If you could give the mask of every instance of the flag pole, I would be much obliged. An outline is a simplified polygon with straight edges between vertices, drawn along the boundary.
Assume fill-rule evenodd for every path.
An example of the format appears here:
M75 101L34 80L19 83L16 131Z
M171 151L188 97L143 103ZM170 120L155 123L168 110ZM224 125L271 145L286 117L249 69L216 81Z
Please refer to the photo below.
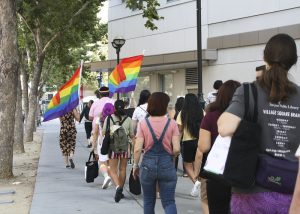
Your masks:
M80 65L80 75L79 79L78 92L79 103L83 102L80 100L80 96L81 84L82 72L83 64L83 60L81 60ZM82 110L81 107L81 105L79 105L80 112Z
M83 60L81 60L80 67L80 71L79 84L78 93L78 97L80 97L80 92L81 82L82 72L83 64Z

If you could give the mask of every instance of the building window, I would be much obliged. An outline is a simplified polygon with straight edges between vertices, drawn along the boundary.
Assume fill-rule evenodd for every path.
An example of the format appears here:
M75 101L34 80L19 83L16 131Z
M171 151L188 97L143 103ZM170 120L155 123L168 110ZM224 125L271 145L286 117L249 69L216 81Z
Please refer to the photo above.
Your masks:
M138 104L139 96L141 91L146 89L150 91L150 77L148 76L139 76L138 79L135 91L134 92L134 98L136 102L136 104Z
M169 95L170 99L171 100L172 100L173 94L173 74L164 74L166 75L162 75L162 91L167 94Z
M185 78L186 86L197 85L198 83L198 77L197 68L189 68L191 69L186 69L185 76Z

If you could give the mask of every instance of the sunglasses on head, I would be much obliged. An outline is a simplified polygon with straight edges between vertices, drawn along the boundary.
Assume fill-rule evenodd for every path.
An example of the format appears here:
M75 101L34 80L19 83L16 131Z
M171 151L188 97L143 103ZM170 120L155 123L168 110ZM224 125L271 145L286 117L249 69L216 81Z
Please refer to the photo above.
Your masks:
M256 71L261 71L264 70L262 71L266 70L266 65L263 65L256 67Z

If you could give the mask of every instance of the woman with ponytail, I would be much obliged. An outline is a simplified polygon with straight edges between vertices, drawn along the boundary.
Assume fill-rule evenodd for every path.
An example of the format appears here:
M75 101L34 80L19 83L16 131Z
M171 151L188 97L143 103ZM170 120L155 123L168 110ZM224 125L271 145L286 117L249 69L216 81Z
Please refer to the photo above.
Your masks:
M297 160L295 153L299 145L300 134L299 130L300 124L300 87L288 79L288 73L291 67L297 63L297 49L294 39L285 34L279 34L272 37L267 43L263 54L266 67L262 73L254 83L257 90L258 124L261 130L260 136L260 158L262 154L277 165L284 165L283 170L292 165L297 165ZM292 192L284 192L279 189L275 189L272 185L265 185L273 179L273 185L286 181L275 178L268 177L268 179L262 182L259 178L259 170L256 170L256 182L254 186L248 189L232 188L231 209L231 214L241 214L264 213L268 214L279 213L288 213L292 198ZM243 87L239 87L234 94L231 104L221 116L218 121L218 131L221 136L232 136L236 130L244 115L245 110L244 103L244 94ZM266 164L264 169L269 169L274 172L279 172L275 165ZM289 172L286 172L289 181L297 178ZM261 170L262 165L260 161L257 168ZM298 171L296 166L295 173ZM249 102L251 107L253 103Z
M125 183L126 177L126 173L127 161L130 155L129 150L125 151L121 150L122 151L115 151L110 146L109 155L108 153L109 158L110 174L113 181L116 186L116 190L114 200L118 203L123 197L124 199L123 188ZM134 136L133 130L131 124L131 118L127 116L127 115L124 109L126 104L121 100L117 100L114 105L115 110L114 114L113 114L105 119L102 131L102 134L105 135L105 131L109 122L110 128L111 133L115 125L121 126L125 131L127 137L125 141L123 141L123 137L121 142L127 142L127 148L129 143L128 138L133 138ZM116 143L116 141L113 142Z

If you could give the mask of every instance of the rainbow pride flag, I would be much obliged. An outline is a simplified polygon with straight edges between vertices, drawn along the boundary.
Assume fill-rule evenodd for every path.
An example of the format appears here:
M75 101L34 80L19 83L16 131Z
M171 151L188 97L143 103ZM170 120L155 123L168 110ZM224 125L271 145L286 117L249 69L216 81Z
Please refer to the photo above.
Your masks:
M48 107L45 113L44 112L44 117L43 122L58 118L62 116L71 111L78 106L79 102L79 89L81 74L82 65L77 68L77 69L73 75L59 90L52 99L48 105Z
M137 55L139 56L135 56L127 58L122 59L121 61L112 72L109 77L109 82L108 84L110 93L110 97L112 97L114 93L126 93L132 91L134 91L137 83L137 79L142 63L143 57L145 56L141 55Z

